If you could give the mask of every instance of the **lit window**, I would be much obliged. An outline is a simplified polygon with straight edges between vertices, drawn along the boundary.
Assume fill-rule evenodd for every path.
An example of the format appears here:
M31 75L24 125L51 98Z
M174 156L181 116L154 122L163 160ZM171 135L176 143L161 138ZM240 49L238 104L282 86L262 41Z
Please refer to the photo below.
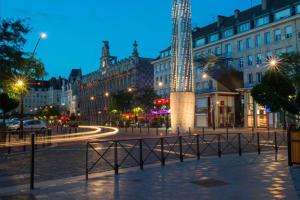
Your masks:
M243 51L243 40L239 40L241 41L238 41L238 49L239 51Z
M214 34L210 36L209 37L209 42L213 42L219 40L219 34Z
M274 16L274 20L277 21L291 16L291 9L289 8L290 9L286 9L275 13Z
M195 43L196 48L197 47L200 47L204 45L205 45L205 38L200 38L202 39L197 39Z
M264 16L266 17L262 17L258 19L255 21L256 27L258 27L269 23L270 19L269 21L269 16Z
M270 44L271 42L271 36L270 32L266 32L264 35L265 39L265 44Z
M223 34L225 39L226 38L227 38L233 35L234 33L233 29L227 29L229 30L225 30Z
M249 22L247 23L242 24L238 27L239 33L240 33L250 30L250 23Z
M285 34L287 39L290 38L292 38L293 34L293 30L291 26L287 26L285 29Z
M281 39L281 29L277 29L276 31L275 29L274 35L275 41L280 41Z

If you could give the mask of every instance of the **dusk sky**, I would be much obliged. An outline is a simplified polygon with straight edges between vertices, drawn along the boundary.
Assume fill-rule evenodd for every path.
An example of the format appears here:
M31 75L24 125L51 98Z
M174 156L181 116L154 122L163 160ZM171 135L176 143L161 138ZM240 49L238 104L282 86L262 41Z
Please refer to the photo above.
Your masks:
M45 31L48 35L48 39L41 42L36 54L45 64L49 77L61 75L67 77L72 68L82 68L84 74L98 69L99 65L99 60L101 55L102 41L106 40L110 41L110 48L111 54L121 59L130 55L132 51L132 45L134 40L138 40L140 56L157 58L159 51L170 45L171 31L171 12L172 0L61 0L0 0L0 16L6 18L27 18L27 21L33 29L28 38L28 43L25 50L32 51L37 40L40 32ZM228 15L232 15L234 10L238 8L243 10L251 6L251 0L192 0L193 26L203 26L216 20L217 14ZM253 0L253 5L260 3L260 0Z

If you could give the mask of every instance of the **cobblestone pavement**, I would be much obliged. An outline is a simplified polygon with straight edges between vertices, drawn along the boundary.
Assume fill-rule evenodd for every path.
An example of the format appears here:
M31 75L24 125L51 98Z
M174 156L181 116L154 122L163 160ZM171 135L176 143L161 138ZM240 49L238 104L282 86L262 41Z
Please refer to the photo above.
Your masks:
M36 190L31 193L27 191L27 186L16 188L3 188L0 192L1 200L21 198L31 200L36 199L40 200L47 199L63 200L108 199L122 199L126 200L145 199L189 199L244 200L285 199L294 200L298 199L297 194L292 175L296 176L299 175L299 168L295 168L291 171L287 164L285 152L280 152L276 161L273 153L263 153L259 156L253 153L248 154L242 157L231 155L225 156L221 159L213 157L205 158L199 161L190 160L183 163L170 163L163 167L159 165L148 166L142 171L135 169L122 170L120 176L115 176L110 173L97 174L86 183L83 176L39 183Z

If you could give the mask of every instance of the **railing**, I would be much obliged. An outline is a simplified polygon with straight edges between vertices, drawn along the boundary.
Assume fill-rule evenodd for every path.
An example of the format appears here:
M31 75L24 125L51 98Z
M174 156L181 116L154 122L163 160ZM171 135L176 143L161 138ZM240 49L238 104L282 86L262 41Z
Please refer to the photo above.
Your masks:
M89 174L113 170L117 176L120 169L139 166L142 171L145 165L159 163L164 166L166 162L178 160L182 162L186 159L194 158L199 159L204 156L212 156L216 155L220 158L226 154L236 154L240 156L244 153L251 152L256 152L259 154L263 151L273 151L277 154L279 149L286 148L286 133L269 132L263 133L259 133L259 132L247 134L243 133L227 133L221 134L195 134L171 136L147 138L139 138L119 140L101 140L88 142L86 146L86 180L88 180Z

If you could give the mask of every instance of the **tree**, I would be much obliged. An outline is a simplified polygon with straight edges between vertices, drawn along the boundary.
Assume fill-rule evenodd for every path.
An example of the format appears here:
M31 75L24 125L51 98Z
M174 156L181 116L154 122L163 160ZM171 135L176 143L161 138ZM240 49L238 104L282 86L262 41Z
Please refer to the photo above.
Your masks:
M49 105L42 107L42 109L37 113L39 114L37 114L39 118L45 120L49 121L50 120L54 120L56 119L61 115L59 107L55 105Z
M0 72L0 88L7 92L11 92L9 87L16 77L24 77L28 80L44 77L45 73L44 65L30 53L24 51L24 47L27 41L25 37L30 31L30 28L26 25L24 20L8 20L0 18Z
M3 114L3 123L5 128L6 126L6 114L11 111L15 109L19 106L19 101L17 99L13 98L12 98L6 93L1 93L0 96L0 109L2 110Z
M134 100L133 94L129 92L120 91L111 95L110 111L116 110L120 112L129 112L132 108Z
M135 106L142 107L145 112L149 112L154 106L154 100L158 98L158 96L155 92L153 88L144 88L137 91L136 90L135 101Z
M267 106L274 112L284 111L284 116L286 112L297 115L299 114L300 110L299 104L297 104L296 91L292 81L288 77L286 74L280 71L271 69L266 72L262 79L261 83L253 87L251 94L256 102L262 105ZM286 127L286 123L284 120L284 127Z

